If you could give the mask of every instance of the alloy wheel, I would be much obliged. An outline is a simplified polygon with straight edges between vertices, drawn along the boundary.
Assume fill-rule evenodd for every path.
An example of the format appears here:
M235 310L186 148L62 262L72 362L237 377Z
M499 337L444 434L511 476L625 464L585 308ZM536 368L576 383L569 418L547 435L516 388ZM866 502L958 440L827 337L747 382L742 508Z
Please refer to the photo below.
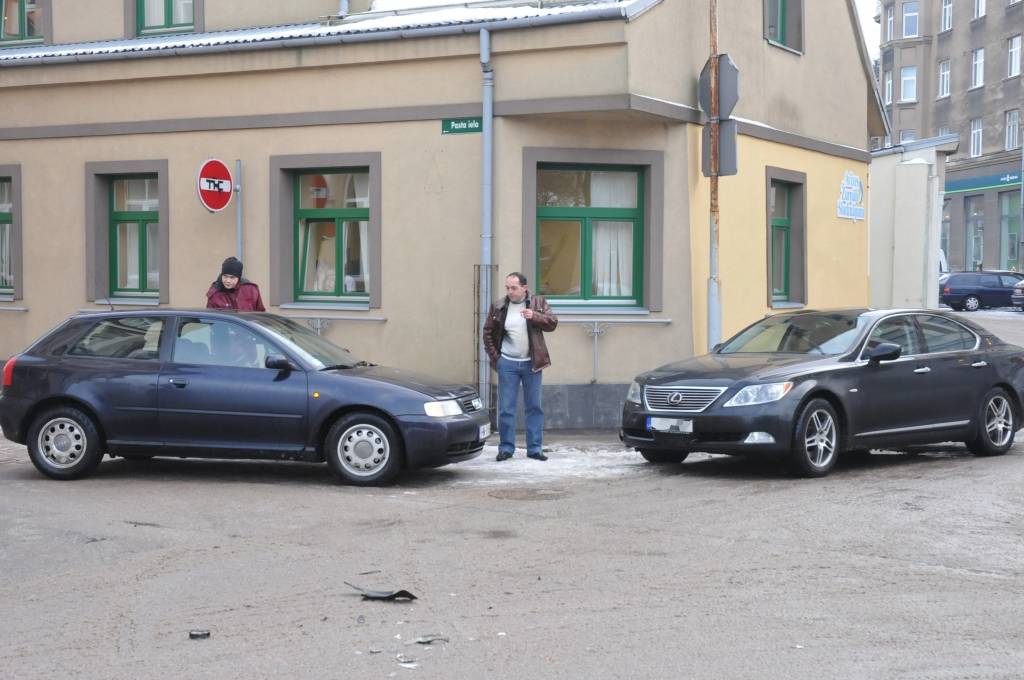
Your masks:
M1013 413L1012 408L1005 397L997 395L990 399L985 409L985 428L987 437L995 447L1001 447L1006 445L1014 433Z
M390 446L387 435L375 426L364 424L357 424L347 429L338 440L337 449L337 458L343 468L349 473L355 476L366 477L374 474L387 464L390 454Z
M824 410L816 410L809 416L804 436L804 449L810 463L816 467L821 467L827 465L835 454L836 444L836 429L834 420L831 414Z
M60 417L49 421L40 429L37 440L38 450L43 456L48 464L58 469L67 469L75 466L85 453L88 445L87 437L80 424L70 418Z

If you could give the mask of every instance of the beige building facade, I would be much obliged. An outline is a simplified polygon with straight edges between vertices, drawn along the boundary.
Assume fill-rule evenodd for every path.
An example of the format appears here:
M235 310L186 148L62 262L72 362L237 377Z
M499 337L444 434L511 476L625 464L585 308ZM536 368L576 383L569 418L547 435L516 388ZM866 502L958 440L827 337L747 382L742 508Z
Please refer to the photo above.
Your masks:
M0 251L0 356L14 355L52 325L81 310L158 306L200 307L224 257L240 254L248 277L261 285L269 311L303 320L360 356L467 382L477 381L478 266L482 264L483 165L481 31L489 36L494 87L492 289L508 271L522 270L555 307L562 324L548 339L554 365L544 373L548 427L615 427L623 394L635 374L707 349L709 180L701 174L701 129L695 83L708 54L708 3L676 0L599 0L592 2L486 2L438 9L405 0L351 1L349 16L317 21L338 11L338 2L303 0L274 12L264 3L166 0L162 24L148 14L155 3L101 0L102 13L70 0L21 1L20 34L0 43ZM868 141L885 127L852 3L748 1L720 5L719 45L741 69L737 175L720 179L722 327L725 336L780 308L860 306L868 303ZM212 156L241 169L240 188L225 211L209 212L198 200L199 165ZM39 13L29 34L26 4Z

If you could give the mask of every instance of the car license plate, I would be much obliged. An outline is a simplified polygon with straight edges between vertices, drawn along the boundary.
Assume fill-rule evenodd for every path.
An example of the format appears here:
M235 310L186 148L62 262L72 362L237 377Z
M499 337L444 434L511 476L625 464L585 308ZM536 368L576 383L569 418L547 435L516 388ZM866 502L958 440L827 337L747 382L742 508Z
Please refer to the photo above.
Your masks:
M479 427L479 440L485 440L489 436L491 431L491 427L489 423Z
M664 418L648 416L647 421L647 429L651 431L667 432L672 433L684 433L688 434L693 432L693 419Z

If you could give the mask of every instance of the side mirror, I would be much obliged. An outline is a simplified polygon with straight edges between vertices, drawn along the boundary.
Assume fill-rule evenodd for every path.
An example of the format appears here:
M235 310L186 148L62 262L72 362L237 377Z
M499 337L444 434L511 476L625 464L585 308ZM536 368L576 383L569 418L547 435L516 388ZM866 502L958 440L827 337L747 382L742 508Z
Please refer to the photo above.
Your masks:
M901 346L894 343L884 342L867 351L865 355L871 362L890 361L899 358L902 352Z
M278 354L268 354L265 360L265 368L274 369L284 371L291 371L296 369L292 362L282 355Z

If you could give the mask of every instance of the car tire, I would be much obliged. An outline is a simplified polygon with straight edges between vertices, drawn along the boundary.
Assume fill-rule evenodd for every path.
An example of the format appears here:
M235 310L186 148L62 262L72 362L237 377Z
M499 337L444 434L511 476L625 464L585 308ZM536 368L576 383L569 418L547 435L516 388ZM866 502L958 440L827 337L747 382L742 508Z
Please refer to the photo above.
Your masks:
M92 418L79 409L72 406L60 406L45 410L36 417L29 429L27 443L31 462L43 474L54 479L63 480L79 479L93 472L102 459L103 453L98 429Z
M981 303L979 298L973 295L969 295L964 298L963 307L965 310L970 312L977 311L981 308Z
M1018 418L1010 397L1002 388L995 387L988 391L981 401L979 410L976 415L975 432L973 437L965 443L969 450L976 456L996 456L1005 454L1013 445L1015 433L1018 426Z
M963 311L963 306L959 304L949 304L950 308L955 311Z
M645 449L639 449L639 452L647 462L656 464L682 463L687 457L689 452L668 451Z
M797 477L821 477L829 474L835 465L840 453L839 446L841 439L838 420L835 410L829 402L821 398L810 400L802 409L796 423L789 458L790 468Z
M386 485L392 482L401 471L404 457L403 443L392 425L380 415L363 412L345 414L333 424L325 438L324 447L326 460L335 474L343 481L351 485L362 486Z

